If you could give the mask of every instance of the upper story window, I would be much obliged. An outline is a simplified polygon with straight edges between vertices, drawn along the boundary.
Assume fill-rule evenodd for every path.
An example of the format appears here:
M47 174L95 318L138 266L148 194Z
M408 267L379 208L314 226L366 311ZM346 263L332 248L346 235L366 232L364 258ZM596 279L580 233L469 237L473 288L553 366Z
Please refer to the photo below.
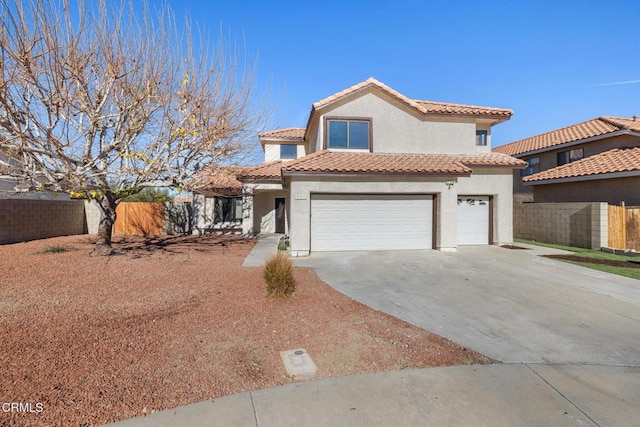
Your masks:
M328 119L326 122L326 148L343 149L370 149L370 120L353 119Z
M477 130L476 133L476 145L479 146L485 146L487 145L488 137L488 131L486 130Z
M583 148L574 149L565 151L557 153L557 165L560 166L572 162L582 159L584 156L584 152Z
M534 157L526 160L528 165L525 169L522 169L520 173L522 177L531 175L540 172L540 162L539 157Z
M297 145L295 144L281 144L280 147L280 159L296 159L297 157Z

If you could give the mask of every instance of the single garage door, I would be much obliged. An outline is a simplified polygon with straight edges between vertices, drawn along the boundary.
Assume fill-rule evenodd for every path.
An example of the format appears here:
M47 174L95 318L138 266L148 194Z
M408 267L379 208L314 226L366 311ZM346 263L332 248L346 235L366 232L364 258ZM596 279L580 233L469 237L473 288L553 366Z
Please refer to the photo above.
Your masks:
M311 196L311 251L383 250L392 249L432 249L432 226L433 206L432 195L352 195L320 194Z
M457 225L458 245L489 244L489 196L458 196Z

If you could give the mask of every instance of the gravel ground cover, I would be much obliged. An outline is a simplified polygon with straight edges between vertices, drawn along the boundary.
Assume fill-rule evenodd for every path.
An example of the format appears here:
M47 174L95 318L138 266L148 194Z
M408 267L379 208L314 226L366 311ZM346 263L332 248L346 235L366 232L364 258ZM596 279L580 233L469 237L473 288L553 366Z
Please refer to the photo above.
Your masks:
M176 237L152 239L118 237L114 240L117 256L91 256L93 240L90 236L71 236L0 246L0 375L2 411L0 425L97 425L225 395L290 383L279 356L279 351L305 347L318 366L316 379L396 369L492 362L487 358L447 340L354 301L324 284L310 268L295 268L297 289L292 299L267 299L261 268L242 268L241 264L254 242L230 237ZM4 403L19 403L21 412L10 410Z

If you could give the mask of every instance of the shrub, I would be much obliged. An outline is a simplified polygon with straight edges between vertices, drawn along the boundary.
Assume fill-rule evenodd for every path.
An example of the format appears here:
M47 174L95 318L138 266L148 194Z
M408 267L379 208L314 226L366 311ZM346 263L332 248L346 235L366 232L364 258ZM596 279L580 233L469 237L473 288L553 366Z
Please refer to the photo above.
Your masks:
M280 237L277 248L278 248L279 251L285 251L289 248L290 244L288 235L284 235Z
M70 250L68 247L61 245L49 245L41 250L40 253L61 253L66 252Z
M284 297L292 295L295 290L295 285L293 273L293 264L286 254L277 250L273 255L266 260L263 271L263 276L267 283L267 292L269 297Z

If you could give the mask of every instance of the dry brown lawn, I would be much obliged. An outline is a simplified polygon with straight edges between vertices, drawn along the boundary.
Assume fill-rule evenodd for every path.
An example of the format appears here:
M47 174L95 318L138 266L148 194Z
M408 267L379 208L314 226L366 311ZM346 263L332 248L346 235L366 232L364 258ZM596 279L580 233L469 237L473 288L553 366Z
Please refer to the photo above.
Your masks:
M363 305L330 288L309 268L295 268L296 291L291 299L268 299L261 269L240 267L254 242L222 237L187 237L146 240L142 238L115 238L116 256L91 256L93 239L88 236L71 236L0 246L0 366L1 402L42 404L42 412L16 414L0 412L0 425L96 425L235 393L290 383L279 356L279 351L305 347L318 366L316 379L398 369L490 362L487 358L452 342ZM69 249L58 253L45 250L58 247Z

